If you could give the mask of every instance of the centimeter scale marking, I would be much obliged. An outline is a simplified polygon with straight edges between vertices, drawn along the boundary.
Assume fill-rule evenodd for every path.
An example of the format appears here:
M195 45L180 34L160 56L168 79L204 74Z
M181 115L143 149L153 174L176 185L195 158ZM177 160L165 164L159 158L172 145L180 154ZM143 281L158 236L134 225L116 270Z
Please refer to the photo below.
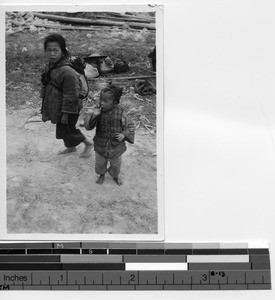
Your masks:
M0 290L120 290L250 290L271 289L271 279L269 249L267 243L239 243L235 244L225 243L206 243L202 244L180 243L111 243L82 242L38 243L34 242L20 243L0 242Z

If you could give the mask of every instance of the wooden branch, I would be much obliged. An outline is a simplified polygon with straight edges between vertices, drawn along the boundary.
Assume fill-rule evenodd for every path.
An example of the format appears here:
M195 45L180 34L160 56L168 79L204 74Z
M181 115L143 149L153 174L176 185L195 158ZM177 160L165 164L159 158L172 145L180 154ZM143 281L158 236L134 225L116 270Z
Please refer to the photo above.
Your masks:
M32 24L37 27L51 28L55 29L66 30L79 30L96 31L110 31L113 29L109 27L101 28L88 27L74 26L59 25L51 24L46 24L35 22Z
M147 29L154 30L156 29L155 24L149 24L141 23L127 22L126 24L130 27L138 29L142 29L146 28Z
M141 67L138 65L137 66L138 68L144 71L154 74L155 74L157 73L149 69Z
M131 13L123 14L112 12L107 12L105 13L111 16L121 17L126 18L133 18L146 21L150 23L154 23L155 22L155 18L149 17L140 17L135 15Z
M34 16L44 19L47 19L57 21L71 23L85 24L94 25L105 25L109 26L114 24L112 23L117 23L116 25L124 26L122 25L125 23L121 22L114 22L102 21L90 19L79 18L71 17L67 17L55 15L38 13L36 13L35 11Z
M111 20L120 22L121 21L129 22L144 23L148 24L149 23L153 23L155 22L151 22L146 20L141 20L134 18L115 17L113 17L105 15L98 15L97 14L96 19L100 19Z
M126 24L130 27L141 29L145 28L153 30L155 30L155 26L154 24L150 24L132 23L119 22L111 21L105 21L88 19L80 18L65 17L61 16L47 14L37 13L35 11L34 16L35 16L39 18L52 20L62 22L73 23L84 24L104 26L122 26Z
M108 80L132 80L137 79L156 78L156 76L150 76L146 75L144 76L139 76L123 77L104 77L92 78L91 80L105 79Z
M115 20L120 21L118 20L127 21L131 21L139 23L155 23L155 19L150 19L134 16L125 15L119 14L119 16L117 15L114 16L112 13L106 12L106 14L95 14L95 15L96 18L107 19Z

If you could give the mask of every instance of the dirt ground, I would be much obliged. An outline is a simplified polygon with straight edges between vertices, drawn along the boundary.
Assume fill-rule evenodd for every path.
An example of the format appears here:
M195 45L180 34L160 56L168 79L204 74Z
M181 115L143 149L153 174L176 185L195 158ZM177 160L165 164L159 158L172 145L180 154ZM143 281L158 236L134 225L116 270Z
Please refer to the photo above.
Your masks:
M128 145L128 151L124 154L121 175L125 185L118 187L109 175L102 186L95 183L98 176L94 171L94 152L90 158L80 158L79 155L83 149L83 145L78 146L78 152L65 155L57 155L58 150L63 148L63 142L55 139L55 126L48 122L24 123L33 112L30 108L7 113L7 216L9 233L93 233L138 234L157 233L156 172L156 156L151 156L155 150L155 138L143 129L137 130L135 145ZM82 128L81 129L85 135L92 138L95 130L88 132Z
M21 36L15 35L7 36L6 42L7 74L6 98L7 146L7 233L50 233L145 234L156 234L158 230L157 199L157 178L156 131L150 131L142 125L145 119L152 125L156 118L155 112L156 96L134 98L130 82L120 82L124 89L122 104L129 111L137 126L134 145L127 144L128 149L123 156L121 176L124 182L123 186L118 186L108 175L102 187L94 182L98 177L94 170L95 158L93 151L90 158L79 158L84 146L80 145L77 152L64 155L57 155L58 151L64 148L63 141L55 139L55 124L39 122L26 123L29 118L38 113L41 102L39 98L39 76L41 55L37 54L34 41L38 39L41 44L42 36L25 33ZM113 42L114 49L106 48L109 55L123 50L124 58L130 60L134 65L144 61L150 49L154 44L154 36L146 38L150 43L141 43L146 48L138 50L145 53L142 58L134 53L137 49L126 43L129 39L121 37ZM96 35L98 50L105 42L112 43L101 33L102 40ZM65 32L66 37L83 39L83 34ZM91 84L91 97L100 90L100 85ZM79 127L87 137L93 139L94 131L86 131L83 127ZM138 75L137 69L132 69L122 76L128 76L134 73ZM75 40L75 46L80 42ZM28 48L22 52L23 47Z

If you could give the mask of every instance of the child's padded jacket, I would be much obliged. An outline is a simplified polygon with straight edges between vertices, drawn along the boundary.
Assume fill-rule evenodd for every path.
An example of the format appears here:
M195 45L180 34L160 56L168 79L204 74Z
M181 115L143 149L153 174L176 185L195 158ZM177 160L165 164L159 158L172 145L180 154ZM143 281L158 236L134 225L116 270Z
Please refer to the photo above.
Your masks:
M94 150L102 156L110 158L114 156L119 155L126 151L126 147L125 142L126 141L132 144L134 143L135 127L133 121L128 117L123 109L119 104L113 110L105 113L102 112L99 116L95 117L92 114L86 117L85 124L85 129L91 130L96 127L96 133L94 137ZM116 138L116 133L122 133L126 138L120 142Z
M77 114L82 107L82 102L79 96L80 90L81 89L79 77L80 76L72 67L68 65L67 59L64 59L58 62L56 66L50 70L49 64L46 65L45 70L43 76L45 80L44 80L41 92L41 96L43 100L42 107L41 111L42 115L55 124L61 121L61 117L62 113ZM62 90L50 83L50 79L62 88Z

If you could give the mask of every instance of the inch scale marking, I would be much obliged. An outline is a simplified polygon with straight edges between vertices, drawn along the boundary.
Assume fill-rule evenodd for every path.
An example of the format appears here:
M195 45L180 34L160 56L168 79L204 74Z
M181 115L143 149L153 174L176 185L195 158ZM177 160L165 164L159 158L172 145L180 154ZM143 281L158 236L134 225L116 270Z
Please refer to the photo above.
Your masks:
M247 244L192 244L170 243L0 243L0 290L250 290L271 289L271 279L269 250L266 244L255 245Z
M133 272L127 271L123 272L119 271L110 271L106 272L94 271L69 271L65 272L51 271L37 271L31 272L27 271L25 272L17 272L16 276L14 272L1 272L0 275L4 282L1 288L2 290L55 289L67 289L76 290L99 289L103 290L118 289L127 289L132 290L141 289L155 290L153 289L164 290L217 290L240 289L270 289L270 273L267 271L259 271L256 273L253 271L221 271L217 272L213 271L137 271ZM32 283L30 277L34 278Z

